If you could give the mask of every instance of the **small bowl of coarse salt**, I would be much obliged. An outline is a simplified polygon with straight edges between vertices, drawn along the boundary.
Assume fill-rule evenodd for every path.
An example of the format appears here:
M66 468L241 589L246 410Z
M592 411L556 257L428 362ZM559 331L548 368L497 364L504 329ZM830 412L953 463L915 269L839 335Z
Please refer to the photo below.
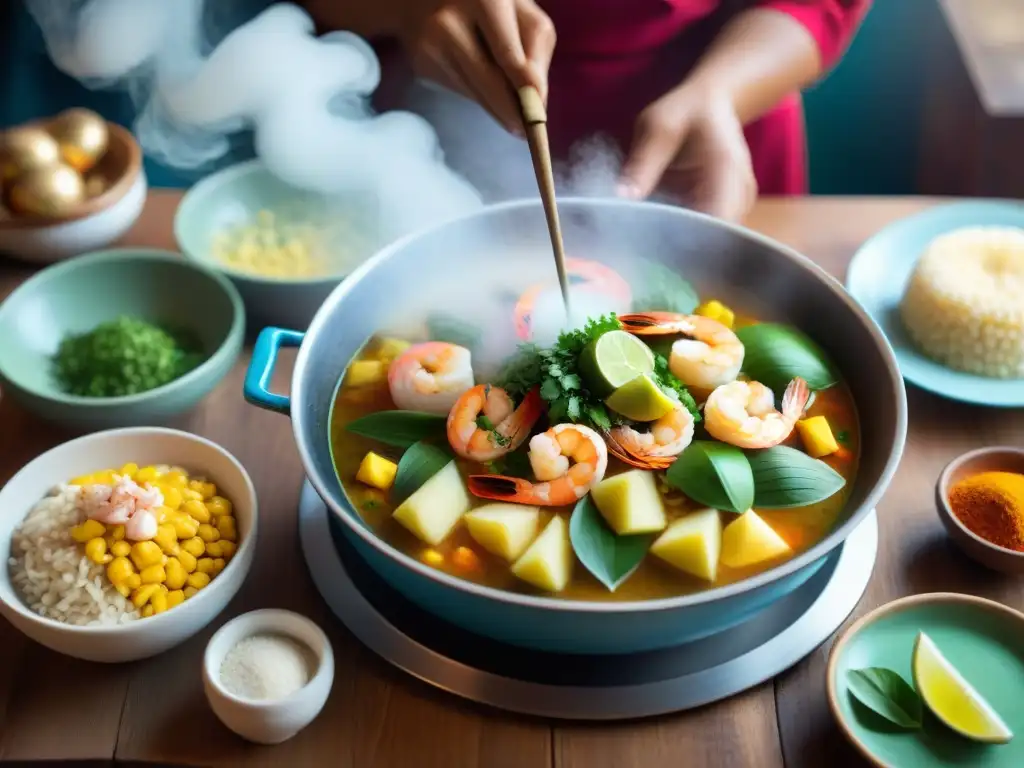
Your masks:
M275 744L288 740L314 720L323 708L331 689L334 673L333 651L327 636L313 621L293 612L275 609L264 609L243 614L228 622L214 634L205 650L203 668L204 691L211 708L224 725L243 738L256 743Z

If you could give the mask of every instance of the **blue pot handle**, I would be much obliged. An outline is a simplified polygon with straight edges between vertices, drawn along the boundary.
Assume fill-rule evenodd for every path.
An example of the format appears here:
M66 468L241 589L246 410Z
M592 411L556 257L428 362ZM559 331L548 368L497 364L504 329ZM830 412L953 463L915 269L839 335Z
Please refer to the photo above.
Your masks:
M286 415L290 414L290 397L273 393L269 389L270 383L280 349L287 347L300 347L305 333L273 327L266 327L258 335L244 382L244 396L246 401L261 408Z

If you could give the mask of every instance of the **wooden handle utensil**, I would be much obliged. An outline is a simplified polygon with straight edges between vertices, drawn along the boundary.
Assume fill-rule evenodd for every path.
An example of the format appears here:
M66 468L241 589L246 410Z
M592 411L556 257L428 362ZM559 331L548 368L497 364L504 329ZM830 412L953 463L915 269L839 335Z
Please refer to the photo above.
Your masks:
M517 91L533 164L544 209L555 259L559 282L566 313L567 320L571 318L570 303L564 248L557 209L553 169L547 130L546 125L547 119L545 107L538 91L532 86L524 86Z

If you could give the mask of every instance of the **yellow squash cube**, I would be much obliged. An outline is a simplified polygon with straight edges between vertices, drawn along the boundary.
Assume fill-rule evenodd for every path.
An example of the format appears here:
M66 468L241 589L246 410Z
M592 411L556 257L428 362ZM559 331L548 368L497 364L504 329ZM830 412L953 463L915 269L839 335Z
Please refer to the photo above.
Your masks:
M834 436L826 417L820 415L799 421L796 426L801 439L809 455L814 458L820 458L834 453L839 450L839 446Z
M667 529L651 546L650 552L674 567L692 575L710 582L715 581L721 548L722 526L718 509L707 508L687 515L672 522Z
M790 552L790 548L786 541L752 510L748 510L727 525L723 530L720 557L721 563L731 568L742 568L778 558Z
M667 525L662 499L657 489L654 473L650 471L635 469L602 480L591 491L591 497L604 519L617 535L622 535L661 531Z
M514 564L511 569L514 575L540 589L550 592L560 592L568 585L572 573L573 557L568 525L562 516L555 515L537 538Z
M393 518L428 545L436 546L448 536L462 517L470 509L471 499L456 464L453 460L430 478L394 511Z
M347 371L345 381L346 386L355 387L361 387L381 383L386 379L388 366L385 362L378 360L358 360L351 363Z
M510 562L514 561L524 552L536 535L539 519L539 507L504 503L493 503L482 506L467 513L464 518L470 536L487 551Z
M388 363L410 346L409 342L400 339L390 338L385 338L379 343L377 351L377 358Z
M356 475L357 480L369 486L383 490L388 490L393 484L397 471L397 464L373 452L368 452L361 462Z
M695 314L703 316L717 321L729 328L734 327L735 317L734 312L727 306L716 300L710 300L701 305L695 310Z

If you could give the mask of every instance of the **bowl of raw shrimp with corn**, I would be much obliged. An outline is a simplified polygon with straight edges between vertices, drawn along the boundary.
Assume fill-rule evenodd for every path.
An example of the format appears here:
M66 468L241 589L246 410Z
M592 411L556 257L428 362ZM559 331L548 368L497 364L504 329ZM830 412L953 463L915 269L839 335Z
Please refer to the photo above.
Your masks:
M296 189L273 175L260 161L255 160L227 168L204 179L187 192L176 213L173 229L180 249L186 257L225 274L240 291L250 323L304 329L328 295L348 273L376 251L377 243L368 200L354 193L330 198Z
M57 446L28 463L0 491L0 558L7 566L0 570L0 613L28 637L57 652L90 661L123 662L149 657L170 649L200 631L224 609L237 592L251 567L257 530L257 500L251 479L236 458L219 446L199 436L171 429L140 427L94 433Z

